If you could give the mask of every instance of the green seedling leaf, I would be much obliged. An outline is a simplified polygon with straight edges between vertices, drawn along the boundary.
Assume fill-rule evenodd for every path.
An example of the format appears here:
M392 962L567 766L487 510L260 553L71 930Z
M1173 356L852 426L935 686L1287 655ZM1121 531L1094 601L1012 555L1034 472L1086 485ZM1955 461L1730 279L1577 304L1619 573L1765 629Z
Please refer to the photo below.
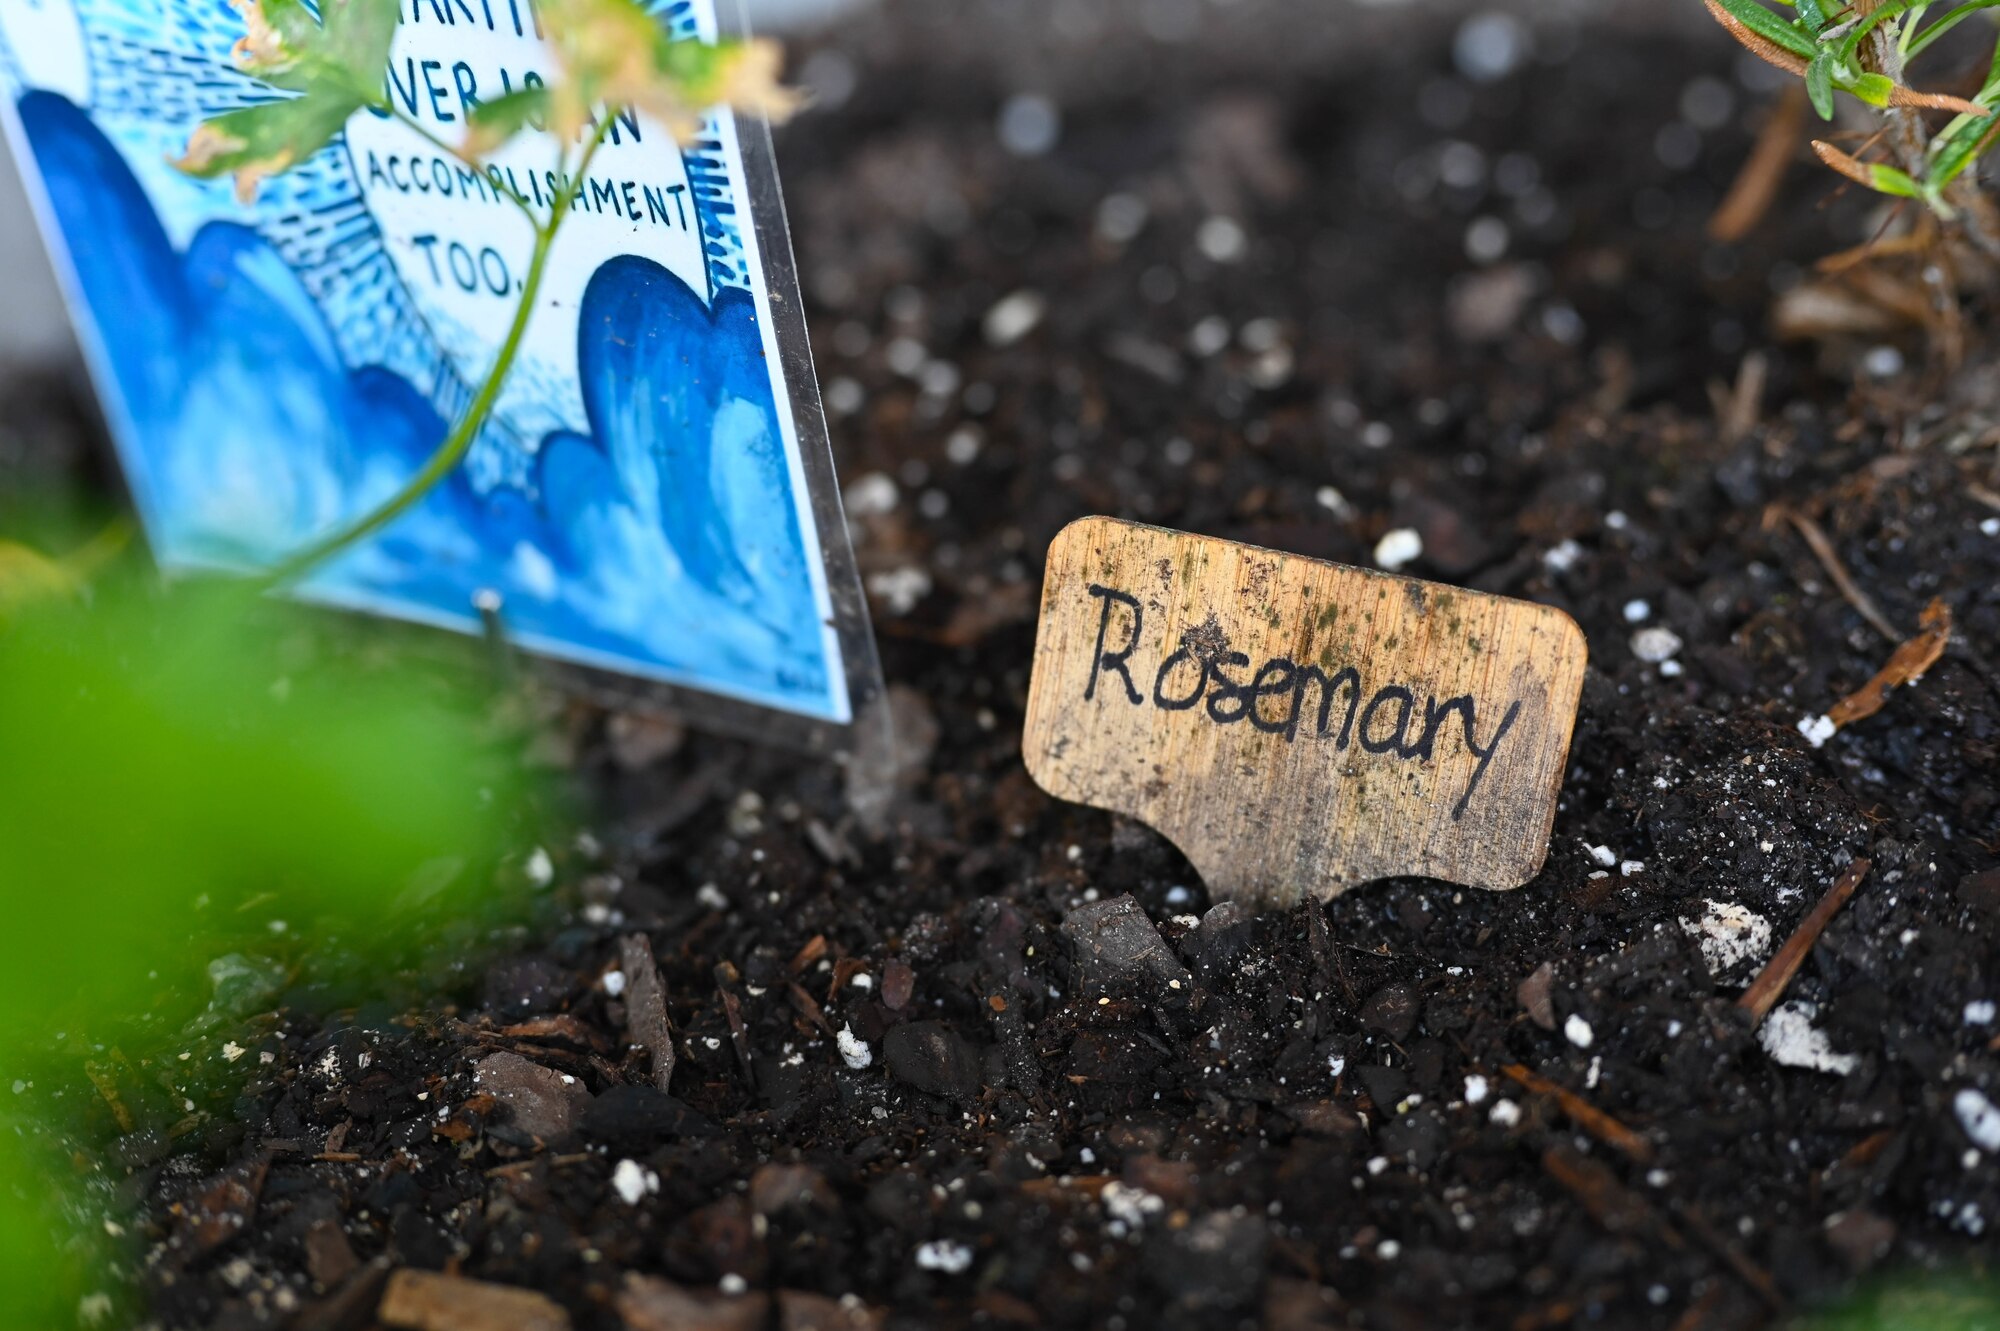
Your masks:
M2000 112L1983 118L1963 117L1945 132L1934 147L1934 158L1930 173L1932 187L1941 190L1952 183L1981 155L1990 147L2000 130Z
M1808 63L1805 79L1805 84L1811 104L1822 119L1831 121L1834 113L1833 98L1835 61L1832 51L1823 50Z
M245 20L247 26L254 34L262 27L268 27L287 51L301 55L312 51L322 37L319 19L301 0L232 0L232 6ZM248 39L238 43L240 51Z
M326 0L322 7L324 38L316 53L325 64L338 71L347 86L368 100L379 95L393 35L399 19L399 0Z
M1812 33L1816 35L1823 31L1828 23L1828 18L1818 0L1795 0L1794 6L1800 18Z
M231 0L231 5L244 20L245 32L232 47L232 59L237 69L269 85L291 91L305 91L313 82L308 65L309 56L320 40L320 27L310 11L298 0Z
M1818 53L1818 44L1808 32L1802 31L1796 22L1787 22L1755 0L1711 0L1711 7L1719 7L1745 29L1797 57L1807 61Z
M539 10L563 75L550 95L551 128L566 141L575 141L598 122L602 107L625 108L649 114L684 140L698 131L703 111L719 104L776 120L788 116L799 104L798 96L778 83L780 56L776 45L757 40L710 43L677 39L637 0L543 0Z
M228 174L235 177L237 198L246 203L253 199L261 181L313 156L343 129L349 117L366 103L363 97L342 91L318 90L233 111L202 123L190 138L185 154L173 164L185 173L206 179Z
M1887 106L1895 87L1894 82L1886 76L1872 72L1867 72L1848 80L1841 81L1839 86L1870 106L1880 108Z
M463 150L471 157L484 157L496 151L524 129L545 127L549 113L550 97L546 87L526 87L478 104L468 114L468 130Z
M1875 163L1868 167L1870 187L1883 194L1914 199L1923 199L1925 195L1923 188L1905 172L1888 164Z

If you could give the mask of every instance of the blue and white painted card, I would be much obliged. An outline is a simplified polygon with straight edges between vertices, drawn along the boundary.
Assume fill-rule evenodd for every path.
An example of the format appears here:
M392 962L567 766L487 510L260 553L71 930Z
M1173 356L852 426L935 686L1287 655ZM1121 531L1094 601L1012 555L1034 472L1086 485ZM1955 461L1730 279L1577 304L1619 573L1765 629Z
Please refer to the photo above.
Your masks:
M167 569L265 568L375 507L411 477L438 445L496 354L530 257L533 229L495 182L542 201L557 148L547 134L523 134L477 172L394 120L364 109L327 148L239 203L228 180L193 180L170 165L202 120L271 95L231 62L242 22L223 0L0 0L0 69L14 135L153 551ZM375 537L312 572L296 589L306 599L475 633L496 597L507 636L535 654L666 696L700 693L704 713L762 713L845 726L878 676L839 506L764 125L719 110L686 145L643 115L615 121L555 245L520 357L490 420L455 473ZM385 82L393 102L446 143L461 137L466 103L523 86L549 65L525 0L405 0ZM715 0L658 0L656 15L679 36L716 40Z

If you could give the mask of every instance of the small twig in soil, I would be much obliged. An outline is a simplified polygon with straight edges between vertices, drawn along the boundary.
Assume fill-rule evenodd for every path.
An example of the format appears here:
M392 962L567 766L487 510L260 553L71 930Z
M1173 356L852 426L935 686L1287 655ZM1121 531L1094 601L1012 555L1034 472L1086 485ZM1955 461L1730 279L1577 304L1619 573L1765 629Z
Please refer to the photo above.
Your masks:
M130 1134L135 1128L135 1120L130 1110L124 1103L117 1090L114 1070L110 1065L93 1061L86 1061L84 1065L85 1074L112 1113L122 1133Z
M1865 857L1854 860L1804 919L1738 1000L1738 1006L1751 1014L1753 1028L1761 1023L1783 993L1832 918L1852 895L1871 867L1871 861Z
M859 957L839 957L832 969L832 976L826 994L825 1002L830 1003L834 1001L835 995L851 981L855 975L865 972L868 968L867 963Z
M835 1038L835 1034L821 1007L801 985L794 981L788 983L788 992L794 1006L807 1021L817 1028L829 1039Z
M1580 1096L1518 1064L1502 1066L1502 1072L1530 1092L1553 1098L1568 1117L1593 1136L1641 1163L1649 1163L1653 1157L1653 1148L1650 1142L1608 1114L1592 1105Z
M825 956L828 950L828 943L824 934L816 934L801 947L791 960L788 968L795 977Z
M1722 1282L1712 1282L1695 1302L1691 1304L1669 1331L1697 1331L1706 1324L1720 1302L1725 1287Z
M1872 715L1881 710L1895 688L1919 681L1942 655L1951 638L1952 616L1948 605L1940 598L1934 598L1920 615L1920 632L1899 645L1882 668L1863 686L1838 701L1825 714L1836 730Z
M1734 244L1749 234L1766 214L1775 199L1786 168L1797 154L1804 130L1807 99L1802 82L1788 85L1760 128L1752 150L1708 224L1709 238L1724 244Z
M1768 373L1768 361L1762 353L1752 351L1745 355L1740 364L1735 384L1728 390L1715 389L1713 393L1721 441L1732 446L1746 438L1755 427L1761 414L1763 397Z
M1838 1159L1815 1176L1814 1187L1824 1193L1843 1185L1874 1163L1895 1138L1896 1133L1889 1129L1881 1129L1853 1146Z
M1929 225L1927 218L1920 221L1918 228L1898 235L1885 235L1881 229L1867 242L1823 257L1814 263L1815 271L1827 276L1837 276L1862 263L1888 258L1922 256L1932 243L1932 237L1926 229ZM1885 219L1883 226L1887 227L1890 219Z
M724 972L718 966L717 991L724 1008L731 1034L731 1040L746 1084L753 1092L756 1088L757 1081L746 1029L742 1016L740 1000L727 986Z
M1732 1271L1775 1311L1782 1314L1788 1306L1770 1274L1752 1262L1710 1225L1700 1212L1690 1205L1670 1203L1674 1214L1699 1241L1729 1266Z
M1621 1184L1610 1167L1565 1142L1548 1148L1540 1159L1545 1172L1575 1197L1601 1226L1613 1234L1634 1234L1651 1229L1665 1246L1677 1250L1685 1246L1679 1235L1643 1198Z
M1898 641L1902 636L1850 576L1823 530L1809 517L1789 507L1781 507L1779 511L1799 532L1841 594L1859 614L1890 642Z

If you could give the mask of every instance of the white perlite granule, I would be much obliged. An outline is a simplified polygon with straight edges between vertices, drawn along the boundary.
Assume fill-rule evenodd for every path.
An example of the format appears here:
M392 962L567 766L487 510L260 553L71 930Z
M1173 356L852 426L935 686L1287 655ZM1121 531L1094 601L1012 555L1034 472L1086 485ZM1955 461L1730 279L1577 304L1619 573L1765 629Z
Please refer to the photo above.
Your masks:
M982 323L982 331L989 344L995 347L1007 347L1025 336L1041 322L1047 308L1047 301L1038 291L1022 289L1003 297L987 310Z
M1667 661L1676 656L1684 645L1678 635L1668 629L1656 626L1642 629L1632 634L1630 642L1631 650L1640 660L1655 664Z
M1797 724L1797 729L1814 749L1822 747L1826 741L1836 733L1837 727L1830 717L1821 714L1802 718Z
M1968 1087L1956 1092L1953 1103L1954 1111L1966 1135L1976 1146L1989 1153L2000 1153L2000 1108L1979 1090Z
M1859 1066L1859 1057L1834 1051L1825 1033L1811 1023L1817 1015L1817 1005L1803 1000L1795 1000L1781 1005L1770 1012L1759 1031L1760 1042L1770 1057L1782 1065L1846 1076Z
M1591 1026L1582 1016L1573 1013L1566 1020L1564 1027L1565 1036L1580 1049L1588 1049L1594 1041L1594 1033Z
M1106 1215L1134 1229L1142 1227L1148 1217L1163 1212L1166 1207L1162 1198L1145 1190L1114 1180L1105 1185L1099 1199Z
M1398 571L1421 556L1423 549L1421 537L1413 528L1396 528L1384 534L1374 547L1373 558L1378 567L1391 572Z
M657 1192L659 1185L658 1175L631 1159L622 1159L615 1168L612 1180L613 1188L627 1205L636 1205L650 1192Z
M1769 953L1773 936L1772 926L1766 918L1736 903L1706 899L1703 917L1696 922L1682 921L1683 929L1697 938L1700 950L1712 975L1718 976L1746 962L1759 960Z
M872 1062L872 1052L866 1042L854 1034L850 1026L845 1026L837 1033L836 1042L840 1055L848 1068L857 1071L869 1067Z
M915 1253L915 1261L919 1268L953 1274L959 1274L969 1269L973 1258L973 1251L969 1246L945 1240L934 1240L919 1246Z

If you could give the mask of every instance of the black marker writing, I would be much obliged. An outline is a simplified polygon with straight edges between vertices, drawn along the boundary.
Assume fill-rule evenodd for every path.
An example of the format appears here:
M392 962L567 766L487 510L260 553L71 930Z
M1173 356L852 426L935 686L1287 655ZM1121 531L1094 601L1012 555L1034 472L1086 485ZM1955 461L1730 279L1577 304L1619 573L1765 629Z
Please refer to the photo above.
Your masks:
M1114 671L1121 677L1130 703L1139 704L1144 700L1133 682L1125 663L1138 645L1143 618L1142 608L1136 599L1128 594L1092 584L1089 588L1090 595L1102 598L1104 602L1098 630L1090 677L1084 696L1087 701L1094 697L1100 669ZM1126 644L1120 651L1107 653L1104 648L1114 600L1127 606L1132 610L1132 628Z
M1422 762L1435 761L1440 744L1450 745L1455 717L1457 739L1477 761L1466 788L1452 808L1453 821L1461 820L1500 746L1522 712L1523 700L1510 701L1489 739L1480 741L1478 703L1470 693L1442 699L1431 693L1420 702L1415 688L1388 682L1368 694L1358 669L1346 665L1330 673L1318 666L1274 656L1249 673L1250 658L1230 648L1214 618L1183 633L1174 650L1161 658L1153 675L1149 701L1161 711L1185 711L1200 707L1211 722L1225 726L1247 720L1254 729L1294 743L1304 725L1311 740L1331 740L1337 752L1356 744L1366 753ZM1144 615L1140 600L1126 592L1092 583L1087 594L1101 603L1095 644L1083 698L1094 701L1101 676L1116 675L1128 703L1140 706L1148 700L1132 678L1133 659L1142 646ZM1129 622L1114 614L1114 606L1129 610ZM1345 703L1335 727L1337 701Z

